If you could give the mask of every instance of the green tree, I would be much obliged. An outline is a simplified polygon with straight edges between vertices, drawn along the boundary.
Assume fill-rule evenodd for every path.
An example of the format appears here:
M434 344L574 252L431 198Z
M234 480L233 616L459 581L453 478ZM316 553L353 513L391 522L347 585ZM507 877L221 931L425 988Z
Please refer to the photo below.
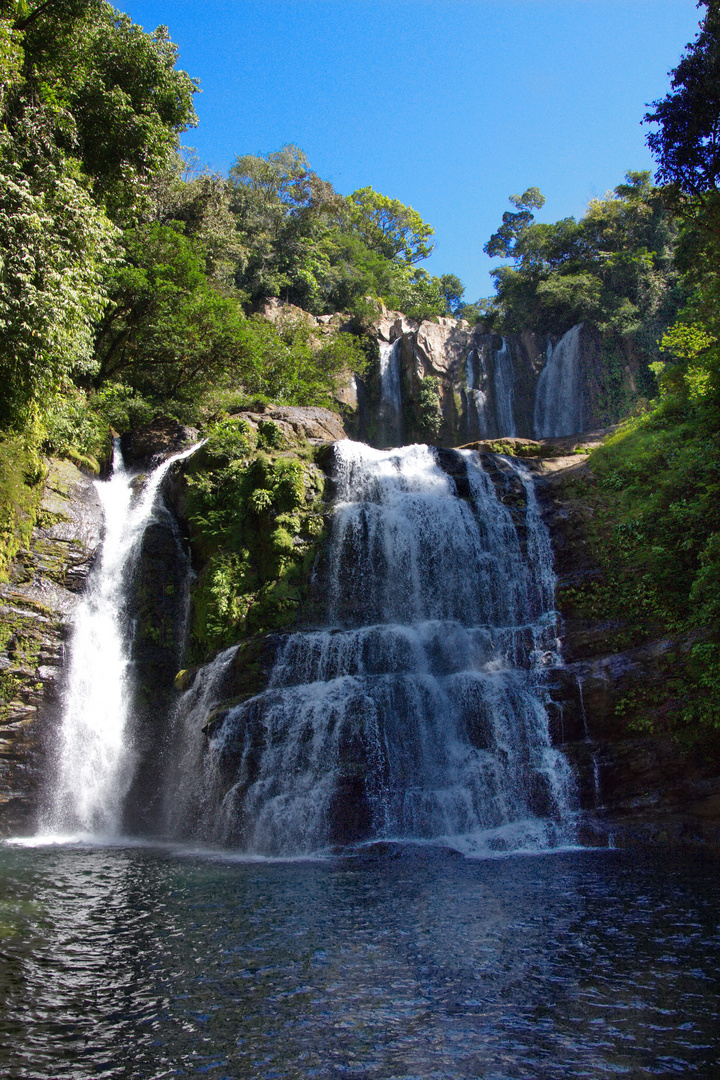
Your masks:
M415 210L402 204L399 200L386 197L369 187L356 190L348 198L349 218L351 227L355 230L367 247L388 259L412 265L432 254L433 245L428 242L435 230L424 222Z
M22 427L32 409L46 404L68 376L86 375L94 370L93 325L103 310L105 299L103 281L106 266L114 259L117 233L92 197L78 163L59 155L49 158L43 153L42 143L46 128L43 110L27 110L12 139L7 132L0 133L0 377L3 387L0 408L0 427Z
M257 304L267 296L279 296L312 310L322 308L320 280L329 264L321 243L330 225L344 207L344 200L335 193L331 185L309 169L307 158L299 148L289 145L264 157L248 155L238 158L229 173L232 190L230 204L245 254L237 266L236 285L247 293L252 303Z
M717 192L720 175L720 9L714 0L700 0L699 5L707 8L700 32L695 42L690 44L677 67L671 74L671 91L663 98L653 103L653 111L646 114L644 121L658 127L648 135L647 141L658 163L657 178L660 183L672 185L684 193L702 198L706 191Z
M537 187L530 187L521 195L511 195L508 200L517 208L515 213L508 211L503 214L502 223L497 232L493 234L483 249L490 257L496 257L509 258L514 257L518 241L522 234L534 220L534 216L531 212L531 208L542 208L545 202L544 197Z
M15 16L14 29L22 34L23 58L21 77L7 96L5 122L10 132L27 108L42 104L52 124L52 138L57 147L79 159L86 174L93 179L95 194L104 201L112 216L127 213L136 205L143 183L168 163L176 149L179 134L197 122L192 100L197 84L184 72L176 69L177 51L164 26L149 34L103 0L59 0L31 5L16 0L8 5Z
M663 190L651 185L649 172L628 172L625 181L603 199L592 200L580 222L571 217L551 224L515 220L496 233L485 250L508 251L514 265L492 271L496 284L502 327L507 330L533 329L545 334L559 334L581 320L622 335L641 333L650 341L658 338L674 316L684 297L674 260L678 237L678 224L666 206Z
M237 302L214 289L205 272L205 254L199 240L186 236L179 226L150 223L124 233L124 256L107 278L108 305L97 327L95 346L98 368L94 380L96 387L108 380L121 381L144 393L164 400L208 384L235 361L244 317Z

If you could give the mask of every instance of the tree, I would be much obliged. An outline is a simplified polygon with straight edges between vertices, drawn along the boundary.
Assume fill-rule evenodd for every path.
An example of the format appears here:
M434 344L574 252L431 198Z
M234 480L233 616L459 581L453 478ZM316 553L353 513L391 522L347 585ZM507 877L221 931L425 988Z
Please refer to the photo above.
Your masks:
M386 197L368 186L352 193L347 200L350 224L368 248L377 252L388 259L411 265L429 257L434 246L428 242L434 231L415 210L402 204L399 200Z
M720 8L715 0L699 0L708 9L696 41L687 46L687 51L678 66L671 74L671 91L664 98L653 103L653 111L646 114L644 122L659 125L658 130L650 133L646 139L658 163L657 182L673 185L682 192L702 198L706 191L717 192L720 175Z
M459 278L453 274L445 274L440 276L439 283L445 302L445 314L451 316L456 315L463 305L464 286Z
M662 190L651 185L649 172L628 172L625 182L601 199L593 199L582 219L567 218L551 224L532 222L524 196L514 197L522 212L507 215L505 224L486 247L513 259L514 265L492 270L503 315L501 329L515 331L530 329L553 335L564 332L575 323L587 320L603 330L612 330L622 335L643 331L655 359L655 341L674 316L683 298L673 260L677 242L677 225L665 205Z
M115 266L107 280L109 302L97 328L95 347L99 365L94 381L98 387L107 380L125 382L147 395L162 399L170 398L209 383L236 360L244 317L237 301L218 293L206 276L203 246L196 238L186 236L180 226L152 223L124 232L124 259Z
M58 152L52 142L52 125L43 107L25 109L11 133L0 131L0 381L3 387L0 408L0 426L22 427L33 408L46 405L66 377L91 372L95 363L92 349L94 320L100 316L105 302L103 275L115 257L117 232L91 195L90 186L77 161Z
M5 100L5 122L10 133L27 108L42 106L53 123L52 138L57 148L79 159L86 174L93 179L95 193L115 219L137 204L143 186L156 171L168 165L176 150L179 133L198 122L191 102L198 85L184 72L176 69L177 49L162 26L149 35L104 0L50 0L32 5L16 0L8 5L15 15L14 32L22 34L22 79L15 84Z
M288 145L264 157L249 155L238 158L230 171L231 192L230 207L235 217L245 256L239 262L235 280L238 288L245 290L254 305L269 296L281 296L313 311L324 310L319 281L327 267L325 255L321 251L322 239L344 208L344 199L335 193L331 185L311 170L305 154L296 146Z
M514 256L516 246L522 234L534 220L534 216L531 212L531 208L542 208L546 200L537 187L530 187L521 195L511 195L508 200L516 207L517 213L506 211L503 215L502 223L497 232L493 234L483 249L490 257L510 258Z

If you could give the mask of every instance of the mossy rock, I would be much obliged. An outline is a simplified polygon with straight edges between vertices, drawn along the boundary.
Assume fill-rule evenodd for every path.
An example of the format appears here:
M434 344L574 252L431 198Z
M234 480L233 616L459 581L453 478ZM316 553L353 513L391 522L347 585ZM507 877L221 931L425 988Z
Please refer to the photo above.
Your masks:
M319 462L329 466L333 459L329 445L314 446L269 420L252 428L242 416L216 429L216 435L180 471L177 500L186 521L197 578L193 588L189 661L199 662L248 635L267 633L296 623L305 601L315 559L327 535L326 475Z

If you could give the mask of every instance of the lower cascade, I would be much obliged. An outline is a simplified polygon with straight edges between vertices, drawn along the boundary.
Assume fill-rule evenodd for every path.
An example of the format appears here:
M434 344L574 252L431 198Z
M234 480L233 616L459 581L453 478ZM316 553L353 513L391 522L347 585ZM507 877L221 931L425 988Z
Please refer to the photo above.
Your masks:
M546 669L556 645L551 551L548 534L541 520L530 475L510 458L482 458L472 450L451 451L416 445L386 452L346 440L335 445L334 480L337 492L327 555L315 570L314 592L323 598L323 624L281 636L266 690L219 713L225 677L237 650L229 649L200 671L180 701L175 720L175 767L165 794L166 831L172 835L233 846L247 853L275 856L310 855L341 844L386 840L443 843L470 854L546 848L572 842L572 782L569 766L548 738Z

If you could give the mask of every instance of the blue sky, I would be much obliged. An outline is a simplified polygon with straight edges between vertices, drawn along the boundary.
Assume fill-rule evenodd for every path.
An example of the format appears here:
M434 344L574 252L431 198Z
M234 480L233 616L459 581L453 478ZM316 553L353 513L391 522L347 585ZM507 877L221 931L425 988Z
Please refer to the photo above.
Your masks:
M414 207L435 229L436 252L424 265L432 273L455 272L464 281L468 301L491 294L490 261L481 250L509 207L508 196L536 184L547 199L538 221L581 215L590 199L621 183L627 169L653 168L641 122L647 104L668 91L667 73L696 34L700 15L694 0L204 0L115 0L146 31L165 23L180 49L179 65L200 80L202 93L195 97L200 126L183 139L197 149L201 162L225 174L238 154L270 152L293 142L308 154L312 168L344 194L367 185Z

